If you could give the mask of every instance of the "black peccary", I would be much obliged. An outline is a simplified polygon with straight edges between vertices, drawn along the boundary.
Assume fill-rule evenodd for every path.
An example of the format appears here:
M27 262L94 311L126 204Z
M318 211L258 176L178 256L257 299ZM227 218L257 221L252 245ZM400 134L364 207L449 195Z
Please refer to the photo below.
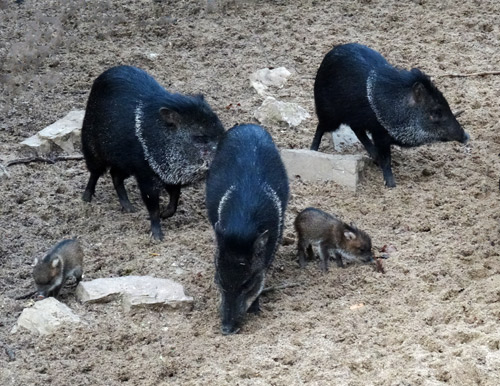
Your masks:
M270 135L261 126L249 125L236 126L229 130L219 144L215 157L208 174L206 185L206 202L209 219L215 231L217 248L215 259L215 280L220 289L221 303L222 334L231 334L239 331L239 326L246 312L259 312L259 296L264 287L266 273L273 260L283 233L284 216L287 204L289 191L287 174L279 153Z
M378 163L383 172L385 183L388 187L394 187L395 183L391 167L391 143L408 148L438 141L458 141L464 143L468 142L469 136L462 128L452 113L446 99L426 75L416 68L408 71L393 67L377 52L363 45L352 43L338 46L325 55L317 73L314 86L315 105L319 123L311 146L311 150L318 150L323 133L335 131L341 124L349 125L372 158ZM373 143L367 136L367 132L371 132Z
M330 257L330 251L334 252L336 260L338 266L344 267L342 257L347 260L365 263L372 261L373 257L371 239L369 235L365 232L352 225L348 225L336 217L321 210L309 207L305 209L297 215L294 224L298 237L297 247L298 251L298 260L301 267L305 267L306 263L306 256L313 259L314 255L313 248L317 248L321 263L321 269L326 272L328 269L328 265Z
M42 259L35 258L33 265L33 276L37 289L37 294L38 298L43 298L51 296L57 297L64 283L69 279L75 280L77 285L82 278L83 252L78 240L73 239L64 240L59 243Z
M82 149L90 175L83 197L84 201L90 202L95 191L95 186L99 177L109 168L120 203L126 213L135 211L128 198L124 185L124 180L132 175L136 178L143 199L150 215L152 236L156 239L162 239L163 235L160 224L159 198L161 189L165 188L169 195L170 201L165 211L161 214L163 218L170 217L176 212L181 186L194 182L204 176L214 155L217 143L224 132L223 125L201 95L191 96L169 93L143 70L128 66L118 66L107 70L96 79L91 90L82 129Z

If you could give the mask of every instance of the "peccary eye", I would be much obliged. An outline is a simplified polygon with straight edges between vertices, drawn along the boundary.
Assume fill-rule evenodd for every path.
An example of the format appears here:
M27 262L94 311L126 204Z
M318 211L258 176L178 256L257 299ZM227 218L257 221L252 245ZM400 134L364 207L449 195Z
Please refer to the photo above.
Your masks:
M442 110L438 109L431 111L431 120L436 121L441 120L443 116Z
M242 291L246 292L250 291L253 287L254 282L253 278L250 278L250 279L244 282L241 287Z
M194 136L192 137L194 142L200 144L207 144L210 140L211 139L207 136L203 135L198 135L200 136Z

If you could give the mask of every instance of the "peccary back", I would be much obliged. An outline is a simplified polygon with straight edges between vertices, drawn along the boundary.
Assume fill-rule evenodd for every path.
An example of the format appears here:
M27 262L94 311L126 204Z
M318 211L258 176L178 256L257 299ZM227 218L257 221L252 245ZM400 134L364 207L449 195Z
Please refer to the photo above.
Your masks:
M337 46L326 55L317 73L314 90L316 108L319 124L310 149L317 150L324 132L334 131L342 124L348 124L363 144L368 152L380 165L384 173L385 182L389 186L395 186L390 163L390 145L394 144L402 146L411 147L438 141L457 141L465 143L469 138L453 115L445 98L426 75L416 68L409 71L393 67L377 52L365 46L355 43ZM373 144L367 136L367 132L372 134Z
M119 66L107 70L95 80L89 98L82 129L82 148L88 168L91 174L83 199L89 202L94 194L96 181L109 167L121 205L127 213L134 210L128 199L123 183L124 179L131 175L136 177L143 198L150 214L153 236L158 239L162 238L159 222L159 192L164 186L171 197L164 218L175 214L181 186L196 181L204 176L214 155L216 146L224 131L222 124L201 95L191 96L169 93L144 71L130 66Z
M254 125L241 125L230 129L218 146L217 152L207 178L206 201L209 219L215 231L217 244L217 252L215 257L216 279L220 289L221 301L222 333L235 333L246 311L257 311L259 295L264 287L266 271L272 262L282 236L284 217L288 199L288 178L278 151L269 134L261 127Z
M49 296L58 296L62 287L68 278L74 278L77 283L82 279L83 252L79 242L75 239L61 240L46 256L41 259L35 258L33 266L33 276L37 289L38 296L41 298Z

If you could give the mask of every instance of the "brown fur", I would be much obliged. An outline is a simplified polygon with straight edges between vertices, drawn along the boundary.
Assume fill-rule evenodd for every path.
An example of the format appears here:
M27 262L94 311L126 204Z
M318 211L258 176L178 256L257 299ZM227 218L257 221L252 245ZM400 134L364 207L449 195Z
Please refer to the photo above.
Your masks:
M341 257L362 262L367 262L372 260L373 256L371 250L371 240L368 234L352 225L348 225L336 217L320 210L315 208L307 208L297 215L294 223L298 236L298 259L301 267L306 266L306 255L311 259L314 258L314 253L313 248L317 247L321 263L321 269L327 272L330 255L330 251L334 252L336 260L338 266L345 267Z
M65 240L59 243L42 259L35 259L33 271L33 276L40 297L53 296L57 296L61 288L68 278L74 278L77 284L81 280L82 276L83 252L78 240L74 239L70 240Z

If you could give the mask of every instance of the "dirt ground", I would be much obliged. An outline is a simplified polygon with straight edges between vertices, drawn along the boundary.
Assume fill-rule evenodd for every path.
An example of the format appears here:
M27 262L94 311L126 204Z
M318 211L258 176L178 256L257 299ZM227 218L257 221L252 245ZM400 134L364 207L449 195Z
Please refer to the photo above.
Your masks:
M249 74L260 68L284 66L294 74L276 95L282 100L301 104L312 116L296 128L267 126L277 144L283 148L308 148L316 127L312 89L315 73L324 55L337 43L360 42L380 51L390 62L405 68L418 67L432 76L454 111L464 110L459 120L472 137L470 144L446 143L393 151L396 189L385 189L381 172L371 164L358 192L353 193L333 183L316 184L293 180L285 231L287 239L295 240L293 218L304 207L315 206L355 223L371 235L376 251L387 245L397 248L384 263L386 274L375 272L373 265L336 268L323 275L315 262L299 270L294 244L282 245L267 279L268 286L299 282L299 286L276 291L263 297L261 315L248 317L239 335L221 336L213 261L213 235L206 216L203 182L183 190L178 214L162 223L166 239L159 244L150 239L148 215L132 178L128 183L131 199L139 209L135 214L122 214L109 175L99 181L95 200L89 205L80 199L88 177L84 162L33 163L8 167L10 178L0 180L0 344L16 353L13 362L0 347L0 385L303 385L500 385L500 289L499 230L500 76L447 77L442 74L499 71L500 59L500 5L496 0L430 1L425 0L295 1L118 1L10 0L0 2L0 111L0 164L19 157L19 143L73 109L84 109L92 81L104 70L119 63L143 67L172 92L203 93L226 127L239 123L254 122L253 113L263 100L249 84ZM182 283L195 301L192 311L142 310L126 315L119 304L81 305L67 289L59 298L87 323L77 328L63 328L51 336L38 337L26 332L9 333L21 312L31 301L13 298L34 289L30 268L33 258L43 256L59 240L78 235L85 250L85 280L134 274L171 278ZM324 139L320 151L333 152L331 145Z

